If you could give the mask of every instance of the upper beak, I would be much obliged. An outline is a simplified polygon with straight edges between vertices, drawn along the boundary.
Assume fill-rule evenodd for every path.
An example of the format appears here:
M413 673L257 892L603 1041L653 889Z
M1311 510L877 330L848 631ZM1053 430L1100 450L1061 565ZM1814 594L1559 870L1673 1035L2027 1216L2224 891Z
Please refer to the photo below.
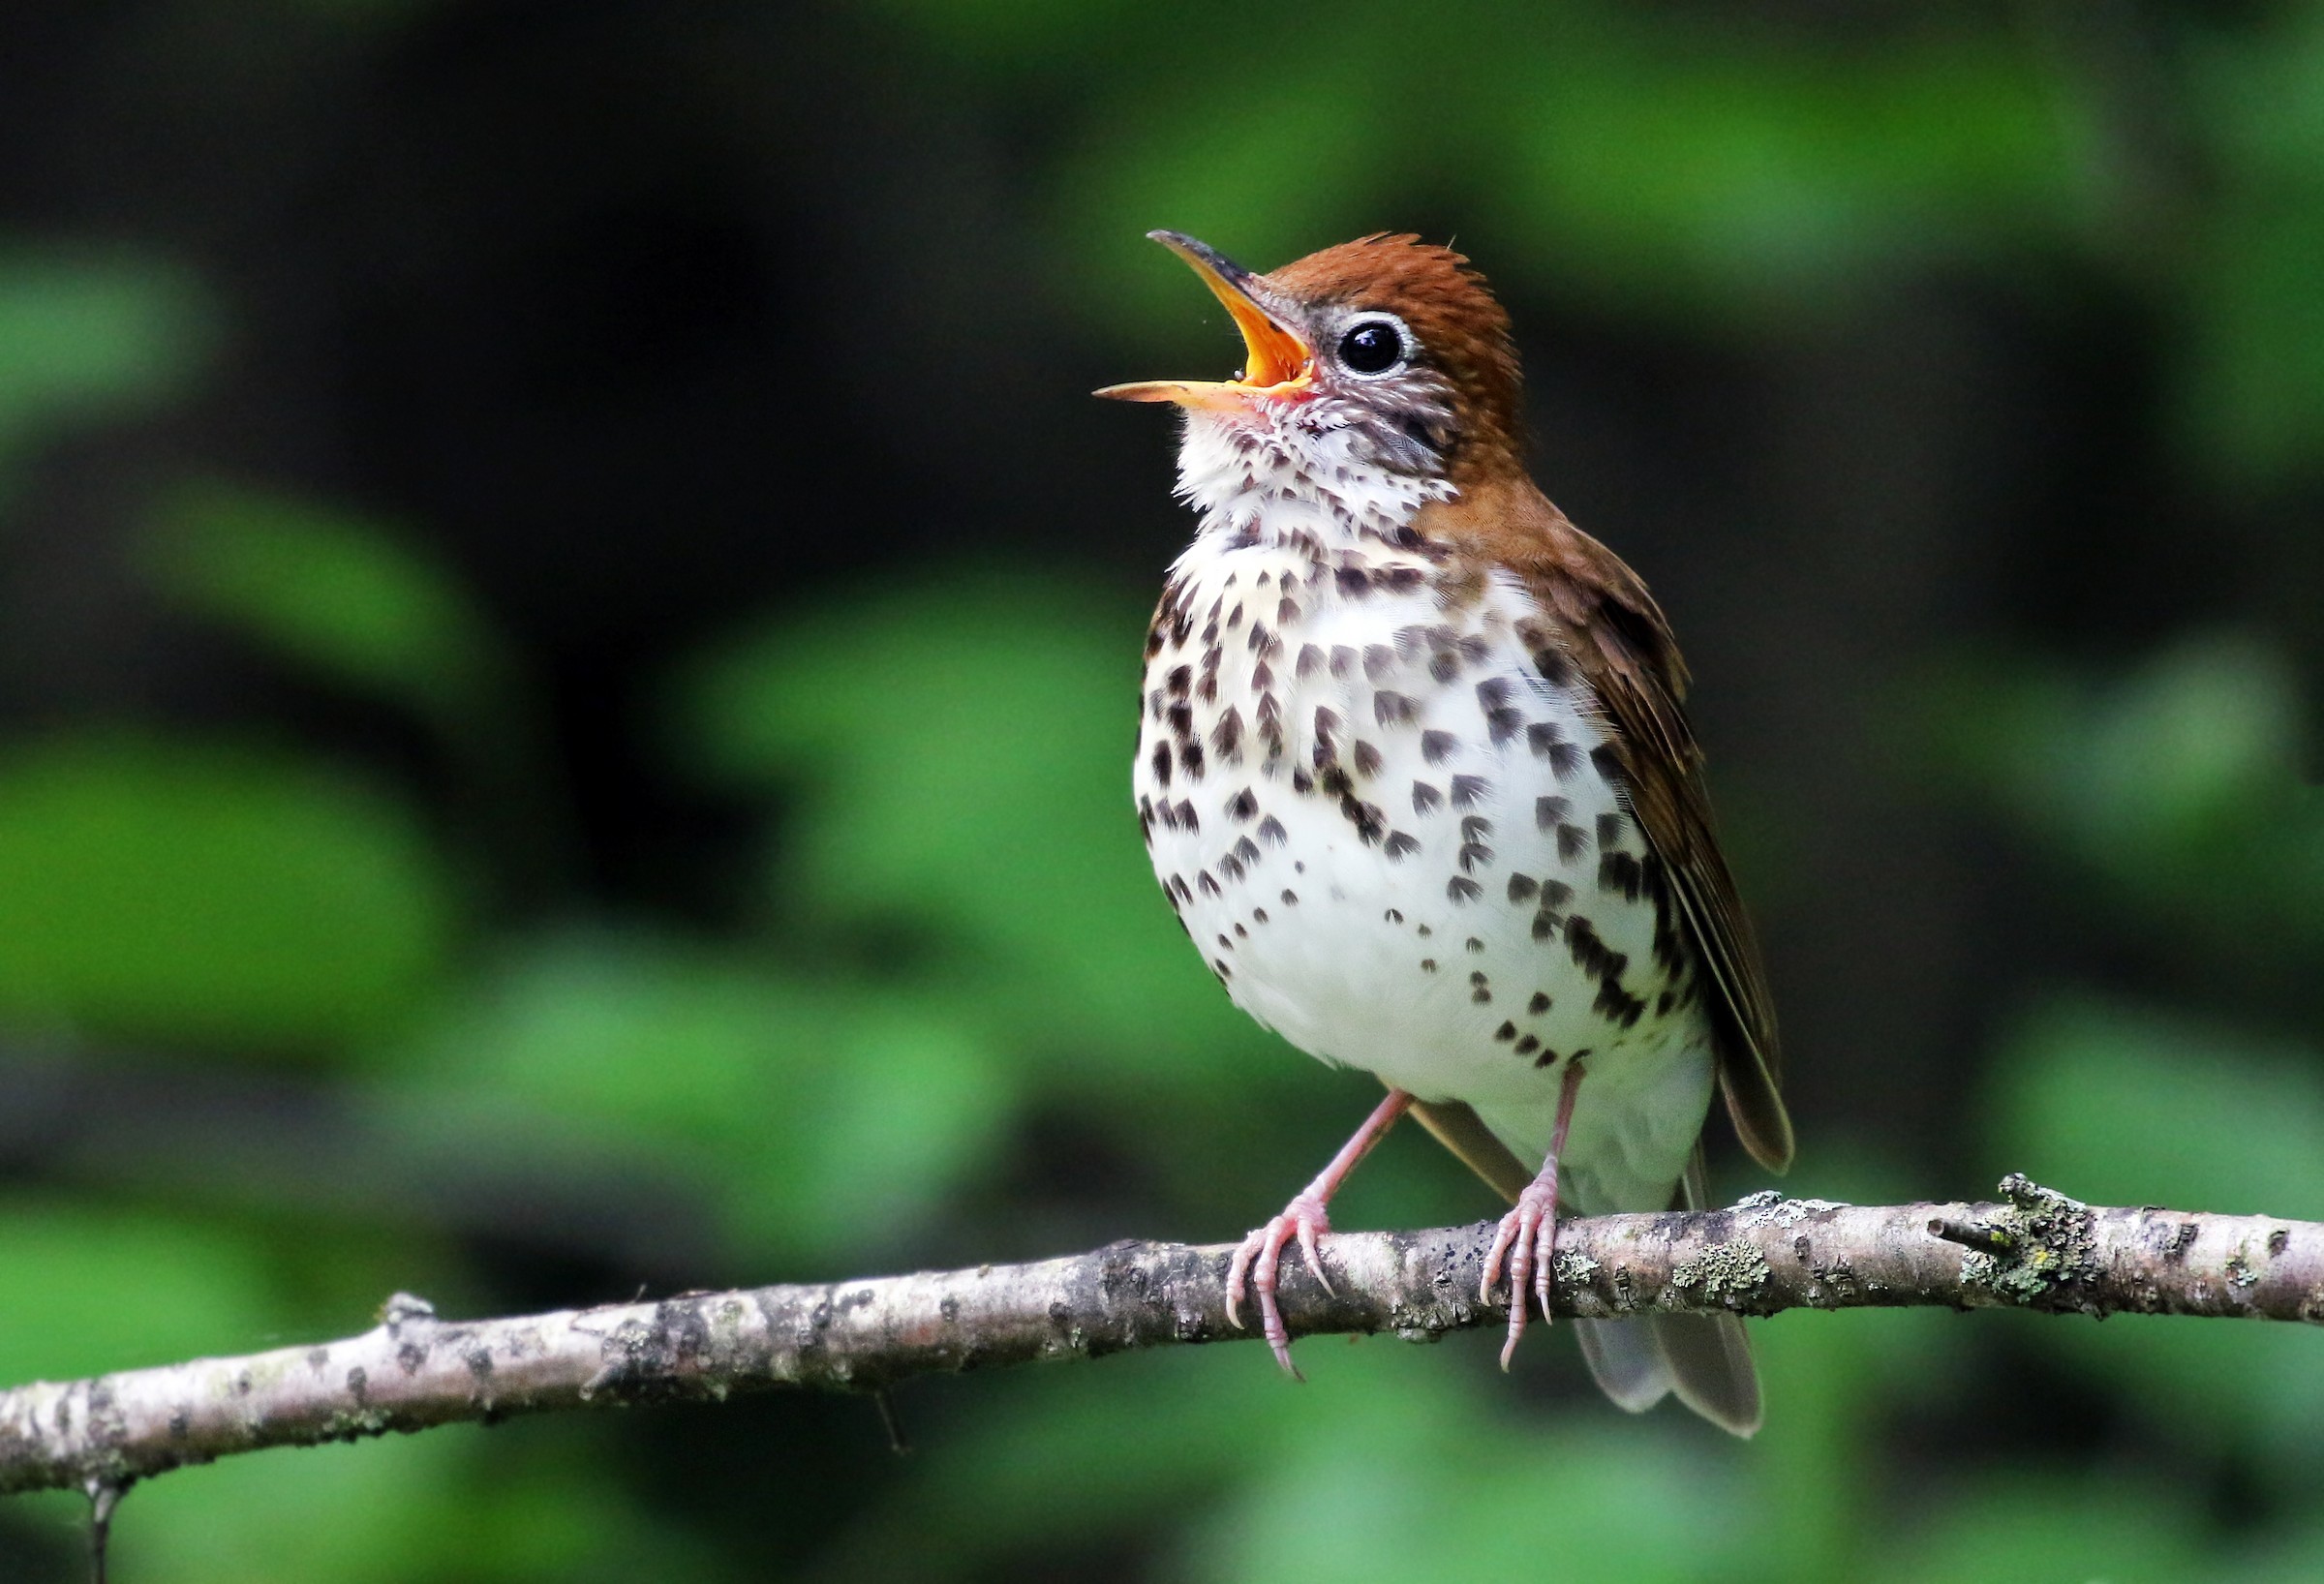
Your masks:
M1205 243L1178 232L1159 228L1147 234L1183 259L1224 305L1243 337L1247 353L1243 371L1230 381L1156 381L1110 385L1094 392L1098 397L1146 402L1169 402L1195 408L1229 408L1254 396L1284 397L1304 390L1312 376L1312 350L1300 336L1271 315L1252 293L1253 275Z

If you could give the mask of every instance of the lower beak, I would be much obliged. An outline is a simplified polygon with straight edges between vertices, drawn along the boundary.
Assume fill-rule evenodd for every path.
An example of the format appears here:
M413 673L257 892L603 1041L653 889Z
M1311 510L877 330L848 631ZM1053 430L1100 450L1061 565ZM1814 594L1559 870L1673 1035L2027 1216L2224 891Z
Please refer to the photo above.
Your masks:
M1247 350L1244 370L1230 381L1157 381L1110 385L1094 392L1098 397L1142 402L1167 402L1192 408L1223 409L1240 406L1252 398L1284 398L1302 392L1312 380L1312 349L1263 307L1250 291L1251 273L1200 241L1173 230L1154 230L1147 235L1185 259L1226 308L1242 336Z

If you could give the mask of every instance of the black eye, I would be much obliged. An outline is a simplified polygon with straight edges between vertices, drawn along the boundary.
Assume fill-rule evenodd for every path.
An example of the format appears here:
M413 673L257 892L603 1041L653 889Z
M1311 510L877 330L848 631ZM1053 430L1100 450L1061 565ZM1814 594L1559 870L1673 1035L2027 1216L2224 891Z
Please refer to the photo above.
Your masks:
M1387 372L1403 360L1405 353L1403 338L1395 326L1386 321L1372 320L1355 325L1346 332L1338 346L1338 357L1347 368L1358 374L1374 375Z

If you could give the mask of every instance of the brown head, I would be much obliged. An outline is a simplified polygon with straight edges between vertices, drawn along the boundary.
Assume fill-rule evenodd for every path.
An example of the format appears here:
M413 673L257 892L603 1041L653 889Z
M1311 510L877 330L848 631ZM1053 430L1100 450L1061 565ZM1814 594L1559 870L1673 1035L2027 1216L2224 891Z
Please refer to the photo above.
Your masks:
M1099 396L1174 403L1198 411L1260 420L1278 432L1332 433L1354 441L1360 459L1391 472L1447 478L1457 486L1522 472L1519 371L1507 316L1464 256L1406 234L1379 234L1320 251L1266 275L1254 275L1194 238L1159 229L1149 234L1187 261L1227 308L1246 341L1245 370L1229 381L1162 381L1106 387Z

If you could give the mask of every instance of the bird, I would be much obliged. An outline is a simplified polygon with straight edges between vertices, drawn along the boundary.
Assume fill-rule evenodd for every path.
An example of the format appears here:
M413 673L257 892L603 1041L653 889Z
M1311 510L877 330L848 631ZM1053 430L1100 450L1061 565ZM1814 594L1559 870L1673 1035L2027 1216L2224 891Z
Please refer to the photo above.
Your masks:
M1639 575L1553 505L1527 471L1520 368L1508 315L1467 257L1406 232L1368 234L1260 275L1183 232L1151 231L1221 302L1244 342L1245 365L1229 381L1163 380L1110 385L1096 395L1181 410L1177 492L1197 517L1192 540L1170 567L1146 640L1132 795L1157 881L1231 1001L1310 1056L1376 1075L1388 1093L1313 1182L1237 1247L1228 1264L1228 1318L1255 1292L1262 1332L1283 1369L1298 1378L1276 1295L1290 1248L1329 1286L1321 1246L1332 1194L1407 1112L1510 1201L1483 1264L1482 1299L1509 1277L1506 1369L1535 1302L1547 1320L1558 1216L1704 1205L1702 1134L1715 1088L1750 1156L1773 1173L1789 1167L1795 1140L1781 1093L1777 1028L1758 947L1719 845L1685 700L1690 678L1667 621ZM1732 1315L1659 1315L1575 1322L1585 1361L1612 1401L1638 1413L1668 1395L1741 1437L1758 1428L1761 1397L1742 1324Z

